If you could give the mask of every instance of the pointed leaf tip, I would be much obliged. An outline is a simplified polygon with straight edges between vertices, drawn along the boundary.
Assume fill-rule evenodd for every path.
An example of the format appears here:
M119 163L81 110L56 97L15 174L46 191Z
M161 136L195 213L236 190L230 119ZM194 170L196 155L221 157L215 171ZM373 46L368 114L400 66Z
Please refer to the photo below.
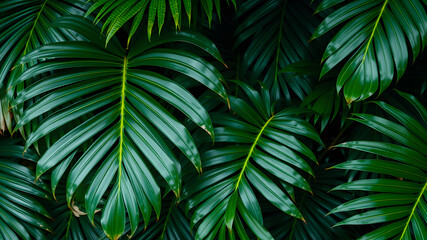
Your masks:
M306 224L307 224L306 219L305 221L304 217L300 216L302 217L300 219Z

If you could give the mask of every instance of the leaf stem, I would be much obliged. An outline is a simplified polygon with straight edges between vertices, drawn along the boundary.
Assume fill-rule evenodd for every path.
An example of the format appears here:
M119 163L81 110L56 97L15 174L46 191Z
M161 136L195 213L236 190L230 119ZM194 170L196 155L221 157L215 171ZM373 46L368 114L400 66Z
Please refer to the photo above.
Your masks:
M23 55L25 55L31 38L34 31L35 27L46 4L48 0L44 0L46 1L41 5L41 9L40 10L37 14L37 16L35 20L31 30L30 31L26 44L24 48Z
M414 214L415 210L423 195L427 187L427 182L426 182L423 187L412 209L411 213L408 218L407 222L403 231L399 239L400 240L402 240L406 232L412 217Z
M254 143L252 145L248 154L246 158L243 166L242 171L241 171L236 184L235 191L238 189L240 181L241 181L243 174L245 170L253 152L264 130L269 123L274 117L276 115L273 115L273 116L269 118L260 131L255 139Z
M124 60L122 72L122 82L121 99L121 103L120 124L120 130L119 157L119 164L118 185L118 190L117 192L119 195L120 191L120 186L122 170L123 151L124 133L124 120L125 110L124 112L125 106L125 102L126 82L127 66L128 62L127 55L124 55Z
M385 0L385 1L380 11L380 13L376 21L371 34L366 47L365 50L364 55L362 59L362 61L364 61L368 50L371 43L376 30L380 19L381 19L383 13L388 2L388 0Z

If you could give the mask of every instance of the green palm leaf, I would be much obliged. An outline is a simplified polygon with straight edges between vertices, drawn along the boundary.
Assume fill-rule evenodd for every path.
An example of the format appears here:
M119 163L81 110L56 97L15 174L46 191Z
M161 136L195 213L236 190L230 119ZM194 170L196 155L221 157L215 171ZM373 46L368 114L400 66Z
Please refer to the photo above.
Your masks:
M55 22L55 26L61 26L77 31L92 42L79 41L58 43L45 45L27 54L20 62L24 63L32 59L49 59L30 68L10 84L15 85L37 74L55 72L31 85L14 100L13 104L20 104L36 96L44 96L25 111L16 128L29 123L49 110L56 109L54 113L47 117L28 138L27 147L34 142L68 123L85 117L81 124L69 131L49 148L38 161L36 173L38 177L53 168L62 174L53 174L52 181L58 182L67 166L72 165L67 182L67 201L69 206L75 190L95 167L96 173L86 194L85 204L89 219L93 222L94 212L105 192L109 192L107 201L102 210L101 225L111 239L117 239L124 230L127 212L134 233L138 225L140 212L148 224L152 206L159 217L161 206L160 188L152 168L159 174L178 197L181 191L181 179L180 166L167 141L169 141L184 153L197 169L201 171L200 157L193 139L186 128L153 97L157 96L179 110L213 137L213 128L208 114L196 99L185 89L170 79L158 73L151 71L152 67L172 70L188 76L204 85L226 98L221 75L211 64L189 52L155 47L161 44L177 41L188 42L204 49L220 60L219 53L211 42L199 34L183 33L174 33L172 37L155 39L150 44L146 38L138 39L125 50L116 38L112 38L108 48L103 48L105 39L99 34L100 30L81 17L65 17ZM75 152L92 138L93 140L76 163L71 164Z
M22 56L34 49L42 45L50 43L77 39L76 35L68 30L62 29L53 29L49 27L53 20L60 16L68 15L72 14L77 15L84 15L84 10L82 7L85 2L64 0L65 1L53 0L19 0L15 1L2 1L0 4L0 103L0 131L4 131L7 129L12 133L12 118L10 114L10 108L9 101L14 93L14 89L4 88L8 80L17 78L21 72L36 61L29 61L28 64L19 66L17 62ZM15 109L17 118L19 118L22 109ZM22 91L23 86L19 85L16 89L17 92Z
M96 10L99 10L96 15L95 19L96 23L102 19L106 19L103 28L106 29L107 34L106 45L116 33L124 24L132 19L132 25L128 39L128 43L139 27L146 11L148 11L148 16L147 31L148 37L150 40L155 21L157 17L157 25L160 33L166 17L166 11L170 11L176 28L180 27L181 23L181 9L183 5L189 21L190 23L194 5L197 6L199 5L192 3L192 0L179 0L168 0L169 9L165 0L95 0L93 4L87 12L87 16ZM212 20L214 1L218 15L220 15L220 1L216 0L200 0L203 9L208 18L210 24ZM235 0L230 1L235 5Z
M248 44L244 51L241 72L254 71L257 80L262 80L268 87L272 88L272 96L278 100L283 95L288 102L291 98L290 93L294 92L300 99L304 98L311 89L309 80L303 76L295 76L279 71L288 65L302 60L315 59L316 52L314 43L309 44L308 41L315 28L317 22L321 22L313 15L308 1L298 1L276 0L269 1L257 0L244 1L240 7L239 5L237 16L238 16L239 24L235 32L236 38L236 46Z
M384 223L381 227L361 237L360 239L422 239L427 233L425 222L427 218L426 213L427 164L427 135L426 122L420 122L398 109L384 102L375 103L396 119L399 123L370 114L355 114L356 118L354 120L374 129L396 141L396 143L365 141L348 142L340 144L336 147L343 147L375 154L385 159L363 159L348 161L337 165L333 168L372 172L391 176L391 178L363 179L350 182L338 186L333 190L356 190L378 193L369 195L350 201L335 208L331 213L359 210L363 210L363 212L355 215L337 224L338 225L356 225ZM426 116L427 110L412 96L405 93L399 93L409 100L412 106L419 111L421 116Z
M15 140L5 138L1 138L0 141L0 239L8 239L13 240L24 239L28 240L33 239L46 239L44 230L51 231L50 227L46 222L44 217L50 217L50 215L37 199L40 198L50 199L49 187L41 180L36 180L34 172L28 168L17 163L16 160L20 159L24 159L33 161L37 160L37 156L30 149L23 155L23 146L18 145Z
M302 215L291 199L287 196L278 183L288 184L302 189L306 191L311 191L310 186L303 175L314 174L306 160L316 161L315 156L308 147L293 135L300 135L321 142L316 132L307 122L293 116L305 111L298 109L286 109L273 114L272 110L269 93L264 89L261 95L256 91L244 83L238 83L242 88L248 97L248 102L236 97L230 97L231 108L236 114L217 114L213 115L214 122L219 126L215 128L216 144L227 143L222 147L218 147L204 152L203 167L209 169L200 177L196 177L184 188L184 197L191 195L186 208L193 211L191 222L192 226L199 224L195 239L212 239L219 234L219 238L224 239L227 227L231 235L237 235L241 238L246 239L246 231L243 223L247 225L259 239L272 239L271 235L263 226L263 218L258 200L253 189L254 188L274 206L293 217L303 219Z
M396 78L400 79L405 71L408 63L408 58L412 53L413 62L426 45L427 41L427 16L423 6L419 0L384 0L380 1L374 0L355 0L345 4L332 13L321 23L312 37L312 40L339 26L345 24L333 38L325 50L322 60L324 63L321 74L322 76L349 57L342 68L338 77L336 86L338 91L342 90L348 103L366 99L376 93L382 93L392 82L396 71ZM317 11L323 11L343 1L325 0L319 6Z

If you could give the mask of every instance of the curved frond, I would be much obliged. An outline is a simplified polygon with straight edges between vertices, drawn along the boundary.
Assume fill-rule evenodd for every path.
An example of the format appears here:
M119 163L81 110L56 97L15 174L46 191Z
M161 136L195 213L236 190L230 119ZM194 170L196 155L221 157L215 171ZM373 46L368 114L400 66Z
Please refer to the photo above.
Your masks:
M342 62L345 62L338 77L336 87L338 92L342 90L348 103L364 100L376 93L381 93L388 88L394 78L400 79L404 73L411 55L413 62L427 44L427 15L424 7L419 0L356 0L347 2L331 14L321 23L311 38L316 38L333 29L344 24L330 42L325 51L322 59L324 63L321 74L322 76ZM318 12L327 9L342 1L325 0L318 6Z
M94 213L104 194L108 193L108 198L102 210L101 225L111 239L117 239L124 231L127 213L134 233L138 225L140 212L148 224L153 207L158 217L161 209L161 192L159 184L156 180L157 172L178 197L181 192L181 176L179 163L171 149L172 145L176 146L194 165L197 170L201 171L200 157L193 139L186 127L154 97L160 98L184 114L213 137L213 129L209 115L195 98L184 88L165 76L151 70L154 69L169 69L188 76L204 85L223 97L227 98L220 73L210 64L198 56L185 51L156 47L165 43L180 41L188 42L207 51L218 58L216 48L209 40L198 42L192 38L202 38L195 33L175 33L175 37L154 40L150 43L143 38L131 43L128 49L124 49L116 38L111 39L108 49L104 47L105 38L100 35L100 30L82 17L62 17L54 25L74 30L90 41L78 41L47 44L27 54L21 60L21 64L33 59L46 60L28 69L10 84L15 85L25 81L35 74L46 73L48 76L31 85L18 95L13 104L20 104L36 96L41 98L26 110L15 128L28 124L34 119L53 109L56 111L48 116L28 138L27 147L41 138L73 121L82 121L78 126L68 131L47 150L38 162L36 172L37 178L50 169L54 169L51 180L58 182L67 168L72 166L67 182L67 201L69 206L76 189L91 172L96 171L86 195L85 205L89 218L93 223ZM73 155L80 150L84 150L77 162L73 163Z
M272 96L278 100L283 95L288 102L291 98L290 93L293 92L301 99L305 97L307 93L311 91L310 80L302 76L295 76L279 71L288 65L303 60L314 59L316 54L312 43L310 45L308 41L315 29L319 20L314 16L308 1L298 1L276 0L267 1L259 0L251 0L249 1L244 1L238 9L238 16L239 24L235 32L237 46L247 44L242 60L242 72L250 71L255 73L255 78L261 80L270 88L272 88ZM309 45L313 48L309 49Z
M23 55L40 46L50 43L71 40L76 40L75 34L67 30L50 28L52 21L58 17L72 14L75 15L84 15L83 3L80 1L63 0L65 1L53 0L18 0L16 1L2 1L0 4L0 93L0 106L2 110L0 110L0 131L5 131L7 127L9 131L12 132L12 119L9 109L9 100L14 93L14 89L6 88L8 80L17 78L21 72L25 70L29 65L33 65L36 61L31 61L24 65L19 65L18 61ZM22 87L18 87L17 92L21 91Z
M45 217L51 218L49 212L42 206L37 198L51 199L48 186L41 180L36 180L34 172L28 168L17 163L16 160L21 159L27 159L33 161L38 158L32 151L28 151L24 156L23 151L23 146L18 145L13 139L1 138L0 141L0 239L16 240L21 239L29 240L34 239L46 239L45 234L46 230L51 231L50 227L46 222Z
M398 109L384 102L375 103L399 122L395 122L385 118L369 114L355 114L355 120L393 139L396 143L365 141L348 142L340 144L336 147L343 147L378 155L382 159L360 159L348 161L337 165L333 168L371 172L386 175L391 177L379 177L375 179L365 179L352 181L338 186L333 190L355 190L376 193L352 200L335 208L331 213L336 213L348 211L364 211L342 221L336 225L344 225L383 224L375 230L361 237L360 239L422 239L427 234L426 221L427 163L427 135L426 122L420 122ZM427 111L418 101L408 94L400 93L410 100L411 105L421 112L422 117L426 115Z
M187 210L192 210L191 225L199 224L195 239L214 239L218 234L221 239L228 232L233 235L239 234L240 238L246 239L246 228L243 224L247 225L256 236L261 239L272 239L271 235L263 226L263 218L259 202L254 189L278 209L293 217L304 220L303 216L289 196L283 190L280 184L287 184L311 192L311 188L305 177L314 174L307 160L317 162L313 152L301 141L294 137L298 135L320 142L319 136L308 123L294 116L305 111L300 109L286 109L275 113L271 111L271 101L268 92L264 88L262 95L244 83L239 83L248 97L248 102L236 97L230 97L230 106L235 115L227 114L213 114L213 121L219 126L215 128L216 145L226 143L223 147L218 147L204 152L203 163L204 168L208 169L201 177L197 176L184 188L184 197L191 195L187 205Z

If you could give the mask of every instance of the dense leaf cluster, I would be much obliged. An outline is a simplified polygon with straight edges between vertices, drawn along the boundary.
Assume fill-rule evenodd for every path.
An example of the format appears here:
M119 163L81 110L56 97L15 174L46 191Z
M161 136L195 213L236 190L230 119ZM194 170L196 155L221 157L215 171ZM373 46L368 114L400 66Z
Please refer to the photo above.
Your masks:
M0 0L0 178L0 239L302 239L425 239L427 235L427 116L425 97L427 85L426 58L423 52L427 42L426 0L240 0Z

